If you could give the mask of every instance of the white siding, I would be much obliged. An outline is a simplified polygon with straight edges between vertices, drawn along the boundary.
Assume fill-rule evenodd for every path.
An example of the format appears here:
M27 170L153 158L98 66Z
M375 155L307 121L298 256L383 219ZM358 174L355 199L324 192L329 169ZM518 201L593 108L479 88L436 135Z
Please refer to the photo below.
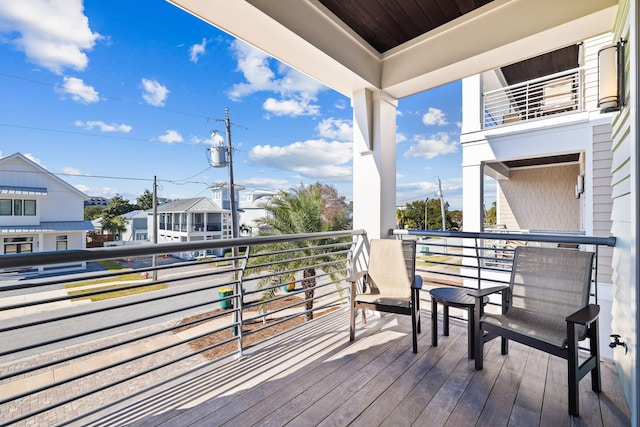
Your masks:
M622 348L617 348L614 353L614 358L632 414L632 425L639 425L638 406L640 402L638 395L638 319L637 315L638 303L638 274L637 267L638 245L638 146L638 119L637 115L638 101L638 62L637 51L638 36L637 21L638 5L636 1L620 0L620 11L616 25L616 39L621 37L628 41L625 46L626 92L625 97L629 104L614 117L613 126L612 194L613 200L611 217L612 223L612 233L617 239L613 254L613 283L612 332L620 334L630 350L626 354Z

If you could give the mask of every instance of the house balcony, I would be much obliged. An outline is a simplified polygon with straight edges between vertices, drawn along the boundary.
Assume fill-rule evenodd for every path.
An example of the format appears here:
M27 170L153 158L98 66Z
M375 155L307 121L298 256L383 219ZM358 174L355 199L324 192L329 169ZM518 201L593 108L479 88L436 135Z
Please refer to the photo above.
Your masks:
M488 262L497 255L484 249L490 233L414 232L394 231L400 238L419 239L416 271L425 281L421 297L422 330L416 355L412 353L409 316L367 314L367 324L358 323L355 342L349 342L348 286L341 279L359 268L368 237L361 231L352 231L113 248L69 252L7 256L0 258L0 319L0 425L223 425L285 424L312 425L384 424L389 425L556 425L617 426L630 424L630 416L613 364L606 359L602 365L603 392L592 393L589 376L581 383L581 419L572 418L567 414L566 365L562 360L512 342L508 356L501 356L496 340L485 346L485 368L477 372L467 353L465 312L452 311L450 335L439 338L440 346L431 346L429 288L445 286L481 287L496 282L495 273L507 275L510 269L508 257L500 258L500 266ZM580 236L527 234L520 237L528 244L574 244L590 251L615 244L614 239ZM86 261L93 271L74 275L24 278L13 271L35 265L56 263ZM166 253L216 249L230 246L247 248L239 257L197 262L181 262L162 256ZM315 283L313 295L302 285L313 279ZM593 298L598 298L596 274Z
M484 129L526 122L564 114L579 112L584 110L583 93L583 79L584 71L580 68L569 70L511 85L483 92L483 114L482 123Z

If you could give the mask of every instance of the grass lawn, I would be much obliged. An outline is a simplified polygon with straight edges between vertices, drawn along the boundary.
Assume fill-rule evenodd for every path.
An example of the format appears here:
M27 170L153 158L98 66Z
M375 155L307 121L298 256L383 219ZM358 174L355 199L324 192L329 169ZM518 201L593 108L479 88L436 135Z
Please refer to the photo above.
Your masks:
M108 299L115 298L163 289L165 289L169 286L165 284L147 285L129 289L119 290L119 289L127 284L123 284L121 285L112 285L100 287L95 287L84 290L68 291L69 296L77 295L81 295L72 299L72 301L84 300L88 299L94 302ZM83 294L88 292L103 291L109 290L113 288L113 291L89 296L80 296Z

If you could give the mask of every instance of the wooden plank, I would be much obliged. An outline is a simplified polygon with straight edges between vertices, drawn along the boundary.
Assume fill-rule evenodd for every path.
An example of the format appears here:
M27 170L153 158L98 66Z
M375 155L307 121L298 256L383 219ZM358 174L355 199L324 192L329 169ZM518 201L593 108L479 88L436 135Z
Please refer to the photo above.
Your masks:
M402 345L401 341L406 341L403 345L409 345L407 340L412 339L410 334L395 332L391 330L384 330L376 334L356 341L346 350L334 355L335 360L355 353L355 357L347 363L338 371L332 373L315 384L310 384L302 380L295 383L300 391L295 398L287 402L282 402L275 396L269 397L275 410L260 420L260 425L283 425L295 418L307 408L327 394L332 392L345 381L349 380L351 384L356 384L360 381L366 381L367 377L361 370L382 354L390 347ZM393 316L384 316L389 320Z
M408 394L404 396L389 415L384 420L383 424L392 426L409 425L413 424L426 406L443 386L458 364L467 365L466 337L456 333L458 329L453 327L452 334L437 347L428 349L428 358L439 358L433 367L420 380ZM366 426L369 419L368 417L361 417L354 422L354 426ZM373 406L380 404L378 399ZM376 423L369 423L367 425L375 425Z
M602 392L600 393L599 406L605 427L626 426L631 426L631 417L629 408L614 366L612 362L606 361L601 363L602 381Z
M324 421L321 425L337 425L368 426L377 424L389 415L397 405L430 370L439 359L445 356L450 345L443 345L442 350L438 347L434 348L428 345L430 335L423 332L425 336L417 360L415 356L406 352L386 370L378 375L370 382L371 386L364 390L360 390L350 401L343 404L328 417ZM412 363L405 368L406 362L413 359ZM453 339L452 343L457 340Z
M462 359L433 398L429 402L415 421L415 425L444 426L454 410L458 407L461 400L472 382L486 379L493 383L501 365L501 360L495 358L489 359L486 355L489 353L496 353L498 346L495 339L485 345L485 355L484 369L481 371L476 371L474 367L474 360ZM480 413L480 408L478 408L472 418L475 420L471 423L456 424L459 425L474 425Z
M527 358L531 350L530 348L512 341L509 345L509 354L504 356L500 355L497 357L504 357L504 362L496 381L496 385L492 390L478 421L478 425L505 426L508 424L517 394L523 380L523 373Z
M552 425L560 427L570 425L568 410L567 373L564 360L557 357L549 357L546 381L547 384L545 392L540 420L540 426Z
M420 356L413 354L411 346L411 332L407 337L391 347L369 364L365 366L353 377L344 382L330 393L325 395L297 417L296 422L302 425L316 425L331 415L335 413L333 419L335 420L346 412L346 417L350 418L358 414L364 409L379 395L384 392L391 383L417 361ZM422 335L419 344L419 348L425 348L428 340ZM342 425L343 422L334 423L331 425ZM342 408L343 412L338 412L338 408ZM357 374L362 375L359 380ZM348 401L348 406L343 405Z
M540 417L545 389L546 383L546 376L548 361L550 356L546 353L536 350L531 350L527 359L522 378L522 383L515 400L508 425L514 427L532 427L540 425Z

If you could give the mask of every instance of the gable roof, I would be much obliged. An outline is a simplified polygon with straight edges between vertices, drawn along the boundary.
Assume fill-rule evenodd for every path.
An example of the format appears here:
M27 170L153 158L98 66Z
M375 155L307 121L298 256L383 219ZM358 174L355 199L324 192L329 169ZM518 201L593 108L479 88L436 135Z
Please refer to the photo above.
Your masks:
M28 166L47 176L51 179L56 181L61 184L67 188L71 191L81 196L84 200L88 200L90 197L72 185L58 177L43 167L29 159L21 153L18 152L11 155L1 158L0 159L0 171L3 164L7 164L12 161L18 159L23 162ZM42 194L42 188L36 189ZM21 187L23 190L28 187ZM8 188L8 186L4 186L3 188ZM43 190L46 192L46 189Z
M216 203L210 199L205 197L201 197L199 198L194 198L178 200L159 206L156 210L160 213L193 212L228 212L228 210L222 208Z

